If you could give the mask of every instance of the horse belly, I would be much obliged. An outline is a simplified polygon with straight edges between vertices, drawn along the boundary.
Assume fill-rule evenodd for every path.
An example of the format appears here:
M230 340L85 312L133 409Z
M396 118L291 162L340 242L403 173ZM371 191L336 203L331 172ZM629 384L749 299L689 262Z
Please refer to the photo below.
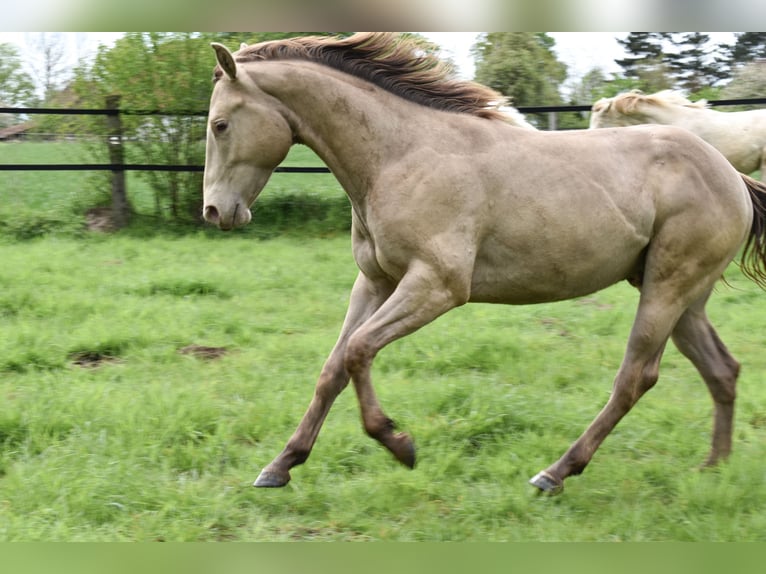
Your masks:
M637 276L642 271L644 250L649 238L641 237L613 236L601 244L590 242L576 242L561 246L554 252L544 248L523 250L511 249L489 241L478 254L472 277L470 301L477 302L520 304L542 303L571 299L598 291L625 279Z

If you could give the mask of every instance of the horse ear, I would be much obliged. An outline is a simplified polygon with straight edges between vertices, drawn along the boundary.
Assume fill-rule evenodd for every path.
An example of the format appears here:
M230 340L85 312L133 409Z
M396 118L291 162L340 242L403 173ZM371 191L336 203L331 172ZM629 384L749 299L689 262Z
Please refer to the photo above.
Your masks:
M612 100L609 98L601 98L592 105L591 111L597 113L606 113L611 106Z
M210 44L215 51L218 63L226 75L232 80L236 80L237 68L235 60L232 54L227 47L219 43L214 42Z
M248 44L247 44L243 42L243 43L240 44L240 50L242 50L248 47Z

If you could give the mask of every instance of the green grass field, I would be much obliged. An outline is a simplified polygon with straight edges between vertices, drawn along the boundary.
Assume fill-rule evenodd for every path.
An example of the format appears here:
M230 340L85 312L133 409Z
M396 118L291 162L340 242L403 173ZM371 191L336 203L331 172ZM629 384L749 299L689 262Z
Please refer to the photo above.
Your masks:
M0 244L0 449L0 541L269 541L292 540L521 541L766 540L766 392L762 293L733 267L711 302L710 313L723 339L742 363L733 457L726 466L703 473L694 470L708 450L712 405L701 380L674 348L667 349L659 383L612 433L582 476L570 479L562 497L539 497L525 481L565 451L605 402L623 350L636 303L636 292L625 284L582 299L550 305L519 307L468 305L382 351L374 368L375 386L386 412L414 436L420 457L415 471L406 470L362 431L353 391L345 391L331 412L308 463L293 470L293 480L285 489L263 490L250 487L261 467L280 451L308 404L318 372L338 333L355 270L347 238L282 237L269 240L201 233L180 238L87 235L80 239L54 237ZM227 348L224 357L206 360L178 352L189 344Z
M0 171L0 234L16 239L25 239L52 234L71 236L79 234L85 227L87 209L98 206L111 205L111 185L109 172L67 171ZM277 173L272 176L254 210L263 224L237 232L261 238L284 234L297 226L311 230L315 234L348 230L350 223L350 214L348 201L341 187L330 174ZM100 163L93 158L88 145L80 142L0 143L0 164L55 164ZM155 194L142 172L126 171L127 194L138 221L139 234L162 232L164 228L179 229L161 208L162 217L157 217ZM306 146L294 146L282 165L293 167L323 166L322 161ZM190 226L188 221L181 224L181 233L187 232Z
M332 176L275 174L256 205L253 222L246 231L227 234L200 228L166 234L143 225L110 236L85 231L81 214L104 194L85 174L0 172L0 481L0 541L291 541L295 540L480 541L766 541L766 335L763 328L764 293L732 267L708 307L723 340L742 364L733 455L729 463L708 472L695 471L708 450L712 404L701 378L671 345L665 355L659 382L608 438L582 476L569 479L562 497L540 497L526 480L560 456L603 406L623 354L638 295L626 283L575 301L524 307L468 305L381 351L372 374L385 411L416 439L417 468L408 471L363 432L353 391L347 390L333 407L308 463L293 470L293 481L284 489L262 490L250 487L261 468L281 450L308 405L319 370L338 333L356 270L347 233L325 211L304 227L290 196L343 197ZM1 162L79 162L77 145L48 143L0 145ZM226 349L220 358L204 358L181 352L193 345ZM314 165L300 146L287 165ZM24 235L29 221L48 222L42 233ZM150 192L129 179L133 199ZM339 201L329 211L348 213Z

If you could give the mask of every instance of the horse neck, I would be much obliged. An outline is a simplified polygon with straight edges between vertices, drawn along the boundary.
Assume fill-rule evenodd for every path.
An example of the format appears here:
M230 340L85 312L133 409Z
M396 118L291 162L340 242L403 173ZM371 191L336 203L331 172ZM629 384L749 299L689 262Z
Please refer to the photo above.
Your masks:
M279 62L259 62L253 68L253 75L260 89L278 99L285 109L287 119L294 131L295 139L311 148L327 165L355 203L361 202L370 184L389 158L408 145L406 138L416 130L398 130L397 126L412 125L417 116L412 109L414 105L364 81L320 65L301 61L283 61Z
M689 124L693 124L699 121L701 113L708 111L702 108L695 108L677 105L672 106L660 105L644 105L641 109L642 113L653 123L674 125L685 127Z

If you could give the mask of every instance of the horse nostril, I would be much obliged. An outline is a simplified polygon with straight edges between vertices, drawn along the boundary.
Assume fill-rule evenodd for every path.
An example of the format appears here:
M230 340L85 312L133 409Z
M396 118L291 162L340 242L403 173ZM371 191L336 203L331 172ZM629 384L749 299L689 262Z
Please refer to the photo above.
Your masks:
M203 218L207 221L211 223L217 223L219 220L219 215L218 211L216 207L211 205L209 205L204 208Z

